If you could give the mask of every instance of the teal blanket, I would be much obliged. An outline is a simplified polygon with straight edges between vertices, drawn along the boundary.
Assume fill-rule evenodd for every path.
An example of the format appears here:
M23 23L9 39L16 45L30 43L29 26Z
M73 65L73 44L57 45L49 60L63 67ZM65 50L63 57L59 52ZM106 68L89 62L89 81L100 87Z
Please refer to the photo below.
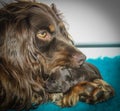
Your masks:
M101 73L104 80L108 82L108 83L112 85L115 90L115 96L107 101L93 105L87 104L82 102L78 102L75 106L72 107L62 108L58 106L53 103L47 103L40 105L37 109L31 110L29 111L120 111L120 56L117 56L113 58L103 57L105 58L92 59L88 59L87 61L95 65L96 66L97 66Z

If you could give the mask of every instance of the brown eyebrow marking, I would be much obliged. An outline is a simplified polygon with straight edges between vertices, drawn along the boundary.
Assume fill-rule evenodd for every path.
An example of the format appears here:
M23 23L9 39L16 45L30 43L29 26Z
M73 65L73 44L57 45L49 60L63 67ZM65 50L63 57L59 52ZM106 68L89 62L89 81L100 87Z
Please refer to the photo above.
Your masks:
M52 24L49 25L50 32L54 32L55 30L55 26Z

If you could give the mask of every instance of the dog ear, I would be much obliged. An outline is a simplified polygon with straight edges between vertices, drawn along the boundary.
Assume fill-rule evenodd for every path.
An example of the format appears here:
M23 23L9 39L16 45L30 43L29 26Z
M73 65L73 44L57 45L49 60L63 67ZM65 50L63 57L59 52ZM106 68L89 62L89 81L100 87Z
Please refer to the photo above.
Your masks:
M3 27L2 23L3 24L1 19L0 24L0 46L2 46L4 42L5 37L4 39L3 35ZM0 15L0 17L1 17L1 16Z
M0 33L0 46L2 46L4 42L3 38Z

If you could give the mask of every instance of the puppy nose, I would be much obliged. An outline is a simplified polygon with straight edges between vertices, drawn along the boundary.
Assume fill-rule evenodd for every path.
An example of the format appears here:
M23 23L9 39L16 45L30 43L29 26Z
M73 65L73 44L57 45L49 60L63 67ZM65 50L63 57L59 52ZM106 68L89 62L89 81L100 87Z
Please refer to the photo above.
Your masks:
M87 57L83 54L75 54L74 53L73 58L77 65L78 63L79 66L83 64L86 58Z

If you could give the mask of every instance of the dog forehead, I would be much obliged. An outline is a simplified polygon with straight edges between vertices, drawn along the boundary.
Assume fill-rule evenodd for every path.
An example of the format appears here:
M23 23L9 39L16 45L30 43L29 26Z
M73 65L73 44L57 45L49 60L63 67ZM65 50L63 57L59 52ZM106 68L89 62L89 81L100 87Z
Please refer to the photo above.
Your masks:
M53 17L50 16L50 14L42 13L39 11L39 14L32 13L31 18L30 16L30 21L33 26L41 25L43 26L46 25L44 26L51 24L53 24Z
M56 18L58 17L53 16L56 14L53 12L52 11L49 7L50 10L46 10L48 9L44 10L41 8L37 7L33 7L33 9L32 7L28 15L29 17L30 22L32 26L40 28L45 26L49 27L51 31L55 30L56 23L57 25L59 22L60 21Z

